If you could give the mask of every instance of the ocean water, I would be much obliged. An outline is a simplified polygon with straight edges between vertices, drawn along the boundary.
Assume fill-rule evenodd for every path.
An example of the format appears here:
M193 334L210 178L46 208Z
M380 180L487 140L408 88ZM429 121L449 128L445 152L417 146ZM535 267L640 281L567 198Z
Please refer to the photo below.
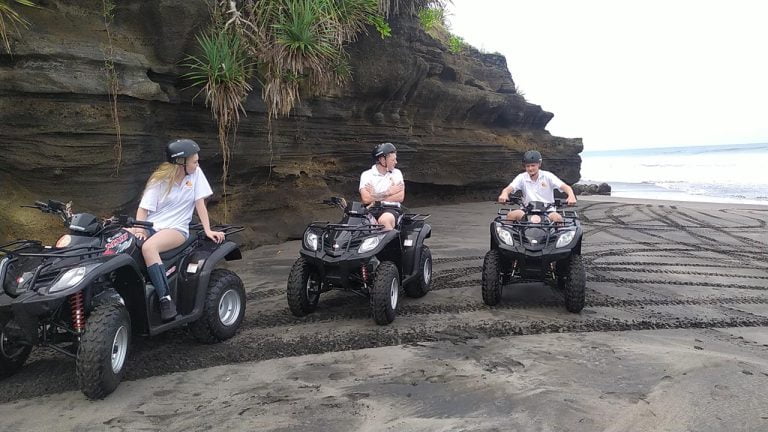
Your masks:
M612 186L612 196L689 201L725 202L768 205L768 143L756 144L682 147L582 152L581 183L606 182Z

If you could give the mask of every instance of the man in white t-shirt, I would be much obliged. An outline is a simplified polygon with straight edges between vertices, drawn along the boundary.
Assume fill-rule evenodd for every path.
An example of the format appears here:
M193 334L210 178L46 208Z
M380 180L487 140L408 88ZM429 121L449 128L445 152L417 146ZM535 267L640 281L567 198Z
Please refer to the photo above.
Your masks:
M362 202L367 205L371 204L376 201L380 201L384 207L374 215L379 223L387 230L393 229L402 213L400 209L400 203L404 200L405 194L404 180L401 171L395 168L397 162L396 147L390 142L377 145L372 152L374 163L370 170L364 171L361 175L359 186L359 190Z
M554 204L554 189L558 189L567 194L566 204L571 206L576 204L576 198L572 188L563 182L553 173L540 169L542 157L538 151L530 150L525 153L523 157L524 172L519 174L508 186L503 189L498 198L499 203L506 202L510 194L518 190L522 191L524 204L534 201L550 204ZM549 219L553 222L563 222L562 217L553 206L547 209ZM524 210L512 210L507 215L507 220L520 221L525 215Z

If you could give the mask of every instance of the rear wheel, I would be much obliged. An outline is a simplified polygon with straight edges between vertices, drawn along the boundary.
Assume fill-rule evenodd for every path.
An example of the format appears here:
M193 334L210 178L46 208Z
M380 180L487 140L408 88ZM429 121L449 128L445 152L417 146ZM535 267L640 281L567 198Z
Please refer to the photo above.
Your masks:
M492 249L485 255L482 272L482 296L485 303L490 306L494 306L498 304L501 298L502 290L502 275L500 269L501 256L497 250Z
M8 337L5 327L0 332L0 378L8 377L18 371L26 361L30 354L32 348L30 345L21 343L18 339Z
M118 386L124 375L131 334L130 318L128 312L122 304L110 304L96 307L88 318L85 331L80 341L76 362L76 368L78 383L82 392L90 399L102 399L114 391Z
M203 315L190 326L193 336L198 340L205 343L216 343L231 338L235 334L243 319L245 310L245 295L242 281L236 273L225 269L215 269L211 274L204 305Z
M405 287L405 294L410 297L417 298L422 297L428 293L431 287L432 277L432 255L428 246L424 245L421 252L418 271L420 272L420 276L416 281L412 282Z
M570 257L567 271L563 283L563 288L566 308L569 312L578 313L582 310L585 304L585 295L586 273L581 255L575 254Z
M375 273L370 295L370 302L374 321L380 325L385 325L390 323L395 319L397 306L399 301L400 281L399 271L395 263L388 261L383 261L377 268Z
M320 292L320 283L318 276L313 270L309 262L303 257L299 257L294 264L291 270L288 281L287 290L287 298L290 311L294 316L301 317L311 313L315 311L319 302Z

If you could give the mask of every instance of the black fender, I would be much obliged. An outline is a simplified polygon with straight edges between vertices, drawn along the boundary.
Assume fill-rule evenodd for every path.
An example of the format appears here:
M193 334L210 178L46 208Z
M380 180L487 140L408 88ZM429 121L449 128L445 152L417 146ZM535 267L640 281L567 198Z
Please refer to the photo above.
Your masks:
M400 269L402 258L402 251L400 239L401 232L396 229L388 231L382 239L377 247L369 253L359 255L360 258L364 258L368 256L375 256L381 261L393 261Z
M143 296L145 284L145 280L140 268L134 259L129 254L119 254L117 255L109 256L108 260L87 274L83 280L72 288L52 294L55 296L72 294L81 290L85 291L86 308L89 313L102 302L111 301L113 296L117 295L128 310L131 317L132 329L138 332L146 332L147 313ZM93 289L87 289L96 279L113 273L117 276L114 279L114 286L103 291L97 292ZM104 286L98 284L94 286Z
M490 237L490 250L497 249L499 244L497 237L498 235L496 232L496 225L497 221L495 219L490 225L490 231L489 229Z
M226 259L227 256L236 251L239 253L239 246L233 242L229 241L224 243L211 253L204 263L203 268L199 275L197 297L193 311L191 315L197 317L201 316L204 302L207 292L207 288L210 281L210 277L212 272L221 261Z
M242 253L239 247L238 247L228 253L224 258L227 261L239 260L242 259Z
M415 276L420 269L419 264L421 257L421 253L425 240L431 237L431 226L426 223L409 233L405 241L412 240L413 244L410 246L404 246L403 259L402 278L404 279Z
M150 336L153 336L173 328L196 321L202 316L205 299L207 292L207 288L210 281L211 273L222 260L239 259L241 253L237 244L231 241L225 241L214 250L203 260L202 269L198 271L195 300L193 309L190 313L183 316L183 318L168 322L154 327L150 326L149 331ZM188 263L184 261L183 265L185 268ZM183 272L183 267L178 271Z
M100 306L107 305L118 304L125 305L125 301L121 295L113 288L109 288L94 296L91 301L92 309Z
M577 245L574 246L571 253L581 255L582 251L581 252L582 244L582 239L581 236L578 240L578 241Z
M126 272L131 276L136 277L138 281L143 282L144 280L139 267L135 260L127 254L120 254L111 256L105 261L85 275L85 277L77 284L69 288L49 295L53 297L65 297L84 289L95 281L99 277L119 271ZM86 265L93 262L84 262L81 264Z

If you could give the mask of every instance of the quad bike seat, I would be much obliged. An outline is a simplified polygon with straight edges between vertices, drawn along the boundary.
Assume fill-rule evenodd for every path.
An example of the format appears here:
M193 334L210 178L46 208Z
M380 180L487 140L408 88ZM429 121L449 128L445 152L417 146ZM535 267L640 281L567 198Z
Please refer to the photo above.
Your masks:
M180 253L198 239L196 233L190 233L189 237L185 241L184 243L176 248L160 253L160 258L164 261L170 260Z
M184 250L195 241L197 240L197 235L190 233L190 235L183 244L173 249L160 253L160 257L162 261L167 261L173 258ZM137 240L137 244L140 249L144 245L145 240Z

